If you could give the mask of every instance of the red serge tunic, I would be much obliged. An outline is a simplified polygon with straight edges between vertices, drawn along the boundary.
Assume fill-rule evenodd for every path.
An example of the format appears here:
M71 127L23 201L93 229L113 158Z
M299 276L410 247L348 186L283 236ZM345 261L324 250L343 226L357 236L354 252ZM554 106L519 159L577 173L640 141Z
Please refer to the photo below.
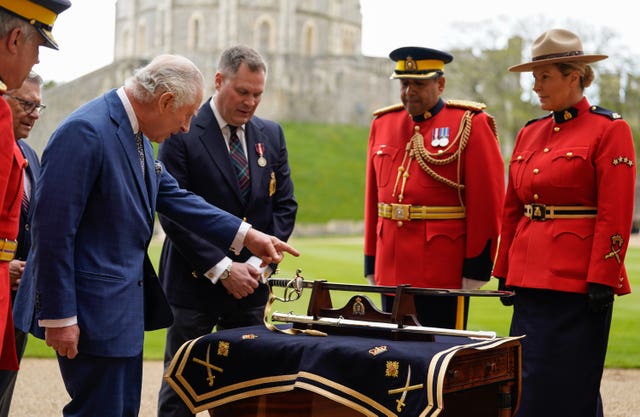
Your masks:
M444 288L460 288L464 260L478 257L485 253L489 263L495 254L504 193L504 165L499 149L493 119L481 110L484 106L474 103L449 101L424 121L417 122L399 105L378 113L371 126L367 160L365 203L365 274L375 273L376 284L393 286L403 284L419 287ZM457 152L462 141L455 139L466 111L471 117L470 134L465 147L458 158L448 163L427 165L436 175L431 175L412 158L405 185L402 189L402 178L398 178L398 168L403 164L406 168L409 157L405 157L405 150L417 127L422 136L425 150L436 159L445 160ZM464 206L467 217L459 219L395 220L378 216L378 203L399 203L420 206ZM465 186L462 190L444 183L442 179ZM446 143L436 141L432 145L432 138L448 137ZM491 269L490 264L485 274L487 280Z
M16 240L18 234L20 210L23 190L23 172L26 162L14 137L11 110L4 98L0 98L0 150L0 216L0 240ZM0 347L0 369L18 369L17 357L15 350L14 329L11 308L9 270L9 262L0 260Z
M588 281L613 287L617 295L631 292L624 264L632 223L636 171L635 166L635 154L630 127L617 114L589 104L585 97L558 121L551 115L528 123L518 134L509 169L509 180L505 205L500 246L493 275L507 279L506 286L556 290L577 293L586 293ZM530 203L561 206L597 206L597 216L593 218L554 219L543 221L534 221L523 215L525 205Z

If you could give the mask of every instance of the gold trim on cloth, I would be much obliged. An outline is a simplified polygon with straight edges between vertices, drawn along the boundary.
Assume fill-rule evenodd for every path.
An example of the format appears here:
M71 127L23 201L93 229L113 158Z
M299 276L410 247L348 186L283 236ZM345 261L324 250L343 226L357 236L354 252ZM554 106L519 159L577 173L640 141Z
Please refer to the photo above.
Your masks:
M6 239L0 239L0 261L4 261L8 262L14 259L18 244L16 240L10 240Z
M525 216L535 221L542 221L550 219L563 219L586 218L595 218L597 214L597 207L593 206L557 206L541 204L526 204L524 207L524 216Z
M466 216L464 207L460 206L415 206L407 204L394 204L378 203L378 216L384 218L395 220L437 220L462 219Z

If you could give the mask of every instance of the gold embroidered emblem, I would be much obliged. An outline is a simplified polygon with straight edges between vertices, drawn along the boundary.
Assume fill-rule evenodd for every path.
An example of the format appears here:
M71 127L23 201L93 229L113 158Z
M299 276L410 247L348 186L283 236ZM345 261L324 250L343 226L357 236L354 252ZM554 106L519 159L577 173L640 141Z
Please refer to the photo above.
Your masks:
M269 184L269 197L273 196L275 194L276 190L276 179L275 174L273 171L270 176L271 178Z
M563 115L564 120L567 121L565 120L569 120L573 117L572 114L568 111L566 109Z
M229 356L230 344L229 342L221 341L220 342L219 340L217 353L219 357L220 356L228 357Z
M215 377L212 371L214 370L222 374L223 369L214 365L210 363L210 351L211 345L208 345L206 355L206 360L202 360L194 357L192 360L196 363L205 366L207 369L207 378L208 384L211 388L214 384Z
M421 389L423 386L423 384L410 385L411 375L411 367L409 364L408 369L407 378L404 387L396 389L389 390L387 395L392 395L401 393L401 397L396 400L397 405L396 409L398 413L402 412L403 407L406 405L405 400L408 392L411 391Z
M376 356L380 354L384 353L388 351L388 347L385 345L381 346L377 346L373 348L368 351L370 355L375 357Z
M624 243L624 238L619 234L611 236L611 252L605 255L604 260L614 257L619 265L621 261L619 254L623 247Z
M613 159L612 163L615 167L616 166L620 164L625 164L632 168L633 164L633 160L627 157L623 156L619 156L619 157Z
M385 376L390 377L397 378L399 374L399 366L400 366L398 361L387 361L386 364L386 369Z

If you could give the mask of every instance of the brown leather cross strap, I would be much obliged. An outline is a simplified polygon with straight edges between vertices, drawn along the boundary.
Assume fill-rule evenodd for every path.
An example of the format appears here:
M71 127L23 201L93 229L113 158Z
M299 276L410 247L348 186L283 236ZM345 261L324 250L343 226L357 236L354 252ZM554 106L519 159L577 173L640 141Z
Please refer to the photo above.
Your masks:
M524 216L528 217L535 221L542 221L550 219L563 219L586 218L595 218L597 214L597 207L591 206L563 206L539 204L527 204L524 208Z

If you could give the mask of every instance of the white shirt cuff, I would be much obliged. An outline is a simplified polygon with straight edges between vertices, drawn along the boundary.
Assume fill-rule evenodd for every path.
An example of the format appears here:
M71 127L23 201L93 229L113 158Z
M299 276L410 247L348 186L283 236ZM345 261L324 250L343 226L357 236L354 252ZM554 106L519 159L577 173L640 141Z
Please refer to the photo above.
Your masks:
M246 237L248 231L251 227L251 224L247 223L243 221L240 226L236 235L231 245L230 250L237 255L239 255L241 251L244 246L244 241Z
M66 327L77 324L77 316L67 318L63 319L51 319L39 320L38 323L40 327L47 328L47 327L56 328Z
M231 263L232 265L232 261L229 257L225 257L210 269L204 273L204 276L211 280L214 285L218 281L220 276Z

